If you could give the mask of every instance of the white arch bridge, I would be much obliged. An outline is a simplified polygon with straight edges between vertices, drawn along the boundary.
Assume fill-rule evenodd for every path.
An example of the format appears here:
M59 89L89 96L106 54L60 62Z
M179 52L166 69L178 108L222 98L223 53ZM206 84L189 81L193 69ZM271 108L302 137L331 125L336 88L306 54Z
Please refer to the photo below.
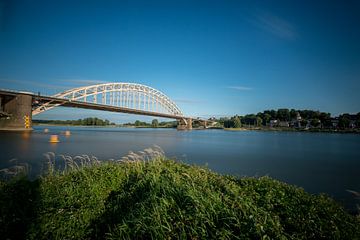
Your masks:
M61 93L51 96L43 96L32 93L6 90L0 90L0 113L5 114L7 120L13 118L13 121L9 121L10 124L5 124L5 128L15 125L21 128L21 117L31 121L31 117L58 106L73 107L109 111L158 117L176 119L178 123L178 129L192 129L192 122L197 121L206 128L207 120L185 116L177 105L170 98L160 91L145 85L133 83L105 83L71 89ZM4 127L4 120L0 118L0 129ZM24 127L29 129L28 125L25 120ZM28 104L30 108L26 107Z

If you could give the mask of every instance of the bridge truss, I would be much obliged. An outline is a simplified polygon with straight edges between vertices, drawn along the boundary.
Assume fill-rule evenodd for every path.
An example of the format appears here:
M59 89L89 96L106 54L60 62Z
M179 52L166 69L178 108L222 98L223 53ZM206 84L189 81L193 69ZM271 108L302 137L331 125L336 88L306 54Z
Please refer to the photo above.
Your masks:
M76 101L112 106L148 112L163 113L175 116L183 116L182 112L176 104L171 99L161 92L153 88L141 84L131 83L107 83L103 84L99 84L90 86L76 88L51 96L58 99L65 99L69 101ZM62 104L57 101L50 101L48 102L42 103L34 108L31 115L36 115L50 109Z

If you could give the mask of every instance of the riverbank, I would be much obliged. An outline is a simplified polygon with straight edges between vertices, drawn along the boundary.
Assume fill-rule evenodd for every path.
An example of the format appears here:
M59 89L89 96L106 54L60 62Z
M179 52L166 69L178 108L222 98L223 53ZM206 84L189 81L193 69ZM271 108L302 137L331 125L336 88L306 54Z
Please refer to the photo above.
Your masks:
M193 128L193 130L205 130L222 129L226 131L261 131L284 132L307 132L336 133L347 133L360 134L360 129L343 129L345 130L337 129L301 129L281 127L276 128L264 127L250 127L234 128L212 127L206 128L200 127L198 128ZM99 126L80 125L58 124L50 124L38 123L34 123L33 126L56 126L79 127L87 127L110 128L140 128L138 129L145 128L154 129L158 128L165 129L172 129L177 127L171 126L160 126L156 127L150 126L137 126L109 125Z
M103 125L105 126L99 125L80 125L64 124L54 124L38 123L33 123L33 126L45 126L43 127L49 126L49 127L53 126L57 126L72 127L90 127L107 128L115 128L120 126L114 125Z
M136 126L112 125L81 125L63 124L50 124L38 123L34 123L33 126L58 126L75 127L90 127L107 128L120 128L118 127L125 128L174 128L176 127L168 126L160 126L156 127L148 126Z
M267 177L257 178L238 178L220 175L203 168L180 163L160 157L148 161L130 160L130 155L121 161L100 163L96 161L89 165L78 167L74 164L68 166L68 170L60 172L54 171L50 162L48 174L34 181L18 178L8 182L0 182L0 200L1 218L0 233L3 238L50 239L166 239L174 238L203 239L302 239L306 238L319 239L356 239L360 237L359 218L349 214L337 203L325 195L310 195L301 189Z
M223 128L224 130L229 131L256 131L275 132L308 132L315 133L313 132L326 133L347 133L360 134L360 129L343 129L345 130L339 129L316 129L318 128L310 129L301 129L281 127L277 128L263 127L252 127L248 128L244 127L242 128Z

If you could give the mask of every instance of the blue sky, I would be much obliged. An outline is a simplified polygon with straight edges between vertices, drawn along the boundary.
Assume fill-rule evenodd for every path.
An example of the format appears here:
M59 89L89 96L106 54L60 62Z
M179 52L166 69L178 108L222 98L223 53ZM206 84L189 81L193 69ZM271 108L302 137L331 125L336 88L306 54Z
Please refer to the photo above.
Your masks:
M253 113L269 109L288 108L322 110L336 115L343 112L360 112L360 1L354 1L145 1L54 1L33 1L1 0L0 5L0 88L23 90L52 94L76 87L104 82L133 82L140 83L159 89L176 102L186 115L206 117ZM71 119L89 116L97 116L120 122L140 118L136 116L84 110L59 108L40 114L38 118L49 119Z

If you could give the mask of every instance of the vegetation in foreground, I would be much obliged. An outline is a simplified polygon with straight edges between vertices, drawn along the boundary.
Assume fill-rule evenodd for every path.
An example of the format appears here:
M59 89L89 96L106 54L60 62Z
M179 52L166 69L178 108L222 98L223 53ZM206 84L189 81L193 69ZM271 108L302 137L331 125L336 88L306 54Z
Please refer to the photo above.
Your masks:
M24 177L1 183L0 192L0 235L5 239L25 238L30 239L207 239L360 239L360 222L358 218L347 213L338 203L324 195L311 195L298 188L267 177L257 178L237 178L219 175L201 167L191 166L160 157L146 161L135 160L131 157L118 161L100 163L96 161L89 165L77 167L75 160L63 171L54 171L52 162L48 174L34 181L29 181ZM68 157L67 162L72 162Z

